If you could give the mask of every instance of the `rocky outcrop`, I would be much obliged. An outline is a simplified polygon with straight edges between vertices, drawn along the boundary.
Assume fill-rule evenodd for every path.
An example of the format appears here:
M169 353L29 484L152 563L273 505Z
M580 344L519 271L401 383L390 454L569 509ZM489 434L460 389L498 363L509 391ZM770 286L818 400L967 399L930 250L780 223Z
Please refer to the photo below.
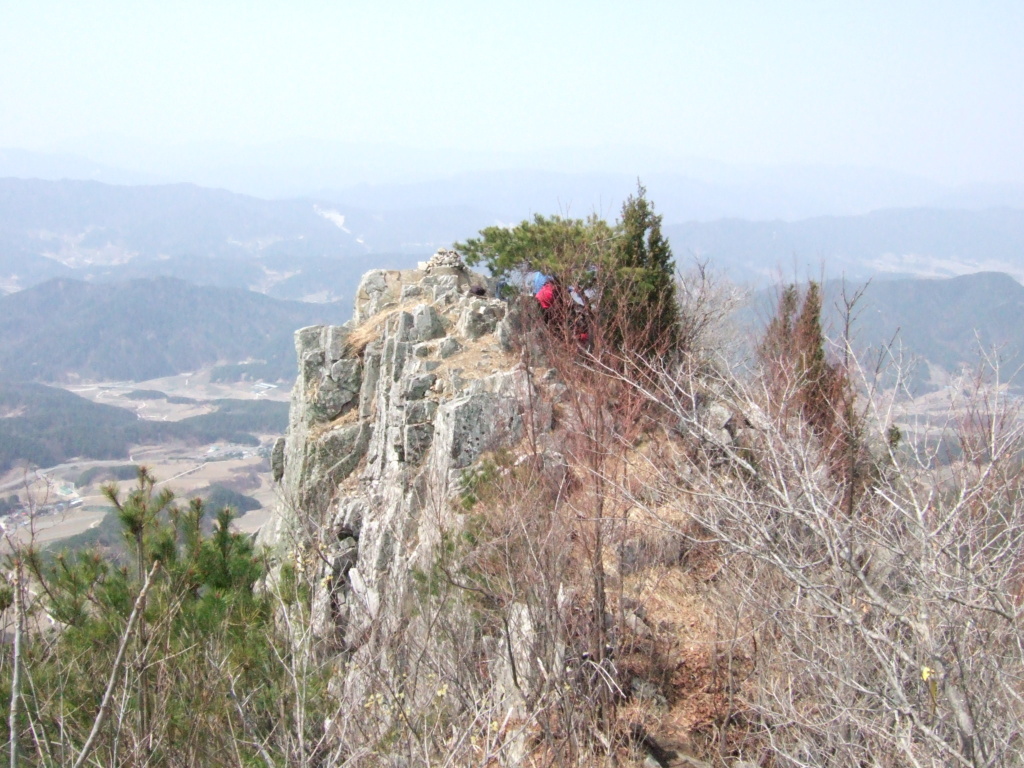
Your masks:
M418 271L369 271L358 289L354 319L345 325L307 327L295 333L299 375L293 392L288 436L274 448L273 471L281 480L282 504L262 537L284 552L316 551L307 561L314 569L314 630L319 637L334 638L341 653L350 659L401 616L411 569L428 567L442 530L460 524L450 502L464 473L487 451L516 443L523 436L533 384L516 359L503 350L497 336L508 334L505 302L495 298L485 278L467 270L454 252L440 252Z
M311 592L312 620L300 610L288 625L331 671L330 691L339 708L325 723L326 739L356 753L388 748L395 728L417 733L405 712L427 724L462 722L472 731L485 711L525 723L542 695L564 696L582 710L592 705L584 666L593 664L587 627L602 626L609 634L599 647L611 660L617 638L632 637L639 646L656 642L660 625L646 619L642 600L620 593L618 605L597 613L587 585L574 581L575 566L554 556L537 595L516 586L492 594L486 586L496 550L501 574L516 570L524 551L543 560L556 551L570 556L574 541L585 541L594 524L576 508L565 517L541 513L576 491L585 506L587 500L566 457L567 436L585 434L570 391L551 367L534 381L513 350L525 344L524 358L552 362L540 336L509 304L496 298L486 278L470 272L451 251L439 253L419 270L368 272L358 289L354 319L345 325L303 328L295 336L299 367L287 436L275 444L271 458L272 475L280 482L282 503L262 538L277 547L283 564L300 569ZM750 422L722 398L703 392L666 432L704 443L714 461L741 461ZM676 568L684 558L680 541L672 548L658 540L656 558L645 533L628 532L623 524L607 560L629 579L647 567ZM621 692L644 706L666 708L669 701L656 684L639 675L623 676ZM494 472L510 479L506 493L468 512L461 502L471 502ZM519 729L502 748L501 765L519 765L530 748L528 730ZM629 489L659 507L667 504L661 487ZM682 753L660 748L651 735L637 741L651 756ZM447 700L449 680L459 680L460 697ZM538 547L516 548L539 530ZM493 464L481 462L488 452L506 448ZM502 523L504 507L516 508L518 517Z

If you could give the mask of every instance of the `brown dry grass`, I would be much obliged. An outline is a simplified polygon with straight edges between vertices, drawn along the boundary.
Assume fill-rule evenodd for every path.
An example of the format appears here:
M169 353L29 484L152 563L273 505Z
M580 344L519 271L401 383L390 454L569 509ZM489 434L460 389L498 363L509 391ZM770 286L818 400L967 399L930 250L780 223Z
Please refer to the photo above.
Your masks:
M357 423L360 419L359 414L359 406L356 404L344 413L329 422L312 424L308 431L308 439L312 440L316 440L338 427Z
M627 695L616 712L616 732L628 742L627 734L639 731L653 737L658 744L696 755L717 739L720 728L737 706L735 684L751 664L738 648L724 649L714 598L715 582L721 565L717 552L710 546L688 544L680 532L692 526L686 513L686 501L666 492L658 492L655 506L643 511L631 505L629 497L640 487L654 485L664 468L657 465L667 437L645 434L634 449L608 463L607 471L618 478L612 485L627 493L607 504L608 515L622 515L619 520L608 519L608 534L602 554L608 580L610 614L618 616L620 603L627 615L636 611L646 629L623 625L619 630L615 662L620 684ZM560 524L572 530L564 532L566 560L561 575L568 593L583 598L589 591L590 568L585 550L590 537L580 515L588 506L586 485L569 490L563 510L578 509L579 515L565 514ZM507 489L486 500L473 511L484 514L502 537L513 536L517 517L552 501L517 495ZM634 679L655 685L664 702L628 696ZM639 562L626 569L622 566L620 544L641 544ZM529 448L523 443L518 450L525 453Z
M419 305L426 303L419 297L413 301L406 301L373 316L352 330L345 340L345 353L347 357L360 357L369 344L380 339L388 322L394 317Z

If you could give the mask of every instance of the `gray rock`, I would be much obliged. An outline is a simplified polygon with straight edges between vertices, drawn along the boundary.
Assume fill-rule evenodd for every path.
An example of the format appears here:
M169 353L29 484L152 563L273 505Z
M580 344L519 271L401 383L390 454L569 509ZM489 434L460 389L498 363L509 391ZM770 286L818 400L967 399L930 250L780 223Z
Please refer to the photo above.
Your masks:
M393 338L387 338L384 343L381 353L381 369L385 377L396 383L400 381L411 347L409 343Z
M274 482L280 482L284 474L285 454L285 437L279 437L275 442L271 454L271 465L272 475Z
M306 386L320 376L324 360L324 351L322 345L322 326L312 326L297 330L294 337L299 367L299 372L302 383Z
M404 458L407 463L418 463L423 457L432 442L434 431L433 425L424 423L406 426L404 432Z
M319 469L312 476L318 495L333 496L333 488L353 472L365 454L372 432L372 427L364 424L355 424L341 427L330 431L321 437L315 445L315 464ZM324 486L325 481L330 484Z
M462 350L462 345L453 337L447 337L442 341L438 347L438 354L443 358L448 358L456 354Z
M465 271L465 264L458 252L451 249L439 248L432 256L426 266L426 272L432 274L436 273L441 270L446 270Z
M498 442L513 442L518 439L521 420L516 412L509 408L509 403L489 393L479 393L449 401L440 406L435 422L437 431L444 436L439 447L445 452L441 460L454 469L469 467L486 450L493 448Z
M432 297L434 302L443 305L449 305L455 302L459 298L460 288L465 279L459 274L441 274L431 279Z
M407 400L417 400L422 399L435 383L437 376L432 373L426 373L402 380L401 393L403 398Z
M358 289L359 292L368 294L379 293L386 290L386 285L385 272L382 270L372 270L365 274Z
M322 338L323 326L308 326L300 329L296 331L294 336L297 355L299 360L303 360L312 353L322 353Z
M361 363L357 360L352 360L345 359L336 361L330 368L330 376L336 383L340 389L348 390L355 394L359 392L361 381Z
M488 336L505 323L506 303L470 295L467 288L484 280L457 266L446 253L430 270L368 272L359 286L353 325L306 328L295 335L300 374L293 391L288 438L274 447L279 459L273 465L284 500L264 530L284 547L296 542L321 553L313 596L315 633L345 648L345 661L332 685L353 700L362 700L371 686L374 666L385 663L380 644L394 631L423 631L414 607L421 604L410 570L431 568L447 531L459 530L461 508L454 503L460 478L482 453L521 440L527 415L539 435L550 426L553 411L547 397L539 399L525 369L490 372L502 357L487 355ZM347 343L356 326L372 321L380 334L355 355ZM475 338L484 370L469 365L453 368L443 362L459 354ZM512 704L518 693L499 671L492 696ZM401 298L425 302L409 311L394 311ZM495 665L502 665L503 644L495 642ZM530 629L516 624L520 635Z
M422 342L429 341L445 335L445 324L441 316L431 305L419 305L412 311L412 329L411 340Z
M437 402L430 400L421 400L410 402L405 409L405 422L408 424L418 424L432 422L436 413L438 406Z
M508 324L504 322L500 322L496 328L496 334L500 348L506 353L513 351L514 345L513 336Z
M732 411L721 403L713 403L707 407L705 418L707 426L712 430L719 430L724 429L726 425L732 417Z
M326 326L323 331L323 346L327 362L332 362L337 361L347 356L347 339L351 332L350 328L343 326Z
M400 273L383 270L374 270L365 274L356 293L355 309L353 319L355 323L360 324L386 308L397 303L401 294L396 294L394 281ZM392 277L389 285L389 276Z
M332 559L332 567L336 577L341 577L346 575L356 564L358 556L358 544L356 539L352 537L347 537L340 542L337 553Z
M380 366L382 354L382 346L380 342L376 342L369 345L364 352L363 362L362 381L359 403L359 417L365 419L371 416L375 401L375 397L380 377Z
M367 507L363 499L352 497L347 497L341 500L336 517L336 533L345 533L358 540L361 533L363 520L367 512Z
M323 466L332 466L340 458L352 453L358 443L362 426L358 423L339 427L323 434L315 443L317 461Z
M360 370L358 361L341 360L332 365L330 374L321 379L311 399L310 407L314 416L317 421L330 421L345 413L356 405L360 387Z
M469 302L462 312L457 326L459 333L469 339L477 339L483 336L494 332L499 320L504 316L504 303L497 300L478 299Z
M376 552L376 556L374 560L374 570L377 572L387 571L390 566L394 564L395 558L396 543L393 532L386 528L382 528L381 534L377 540Z

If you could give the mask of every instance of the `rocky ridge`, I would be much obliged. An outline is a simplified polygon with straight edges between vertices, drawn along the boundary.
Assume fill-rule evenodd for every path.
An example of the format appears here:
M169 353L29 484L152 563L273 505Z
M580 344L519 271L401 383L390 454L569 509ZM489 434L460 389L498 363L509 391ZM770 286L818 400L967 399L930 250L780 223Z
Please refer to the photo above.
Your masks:
M342 326L312 326L295 333L299 373L293 392L288 435L277 442L272 459L274 476L281 484L281 505L261 536L312 585L309 637L333 665L332 693L343 713L360 706L359 717L345 715L326 722L327 736L348 749L376 749L389 738L386 720L394 714L386 700L399 692L411 712L436 712L447 685L423 670L470 663L487 670L471 698L506 719L528 721L529 694L546 686L545 662L572 680L574 666L586 660L560 636L546 661L532 656L544 631L525 603L504 605L504 626L490 627L470 658L454 639L439 639L426 613L432 609L421 578L433 569L452 533L465 530L469 517L458 498L488 453L511 449L503 460L516 465L528 456L561 487L569 488L572 471L561 451L553 415L564 404L566 388L549 369L539 378L521 360L512 337L524 338L516 303L494 298L494 284L467 269L454 251L440 251L418 270L368 272L357 290L354 319ZM699 421L688 427L713 451L732 456L750 425L723 402L712 398L701 404ZM663 544L644 532L625 535L608 560L624 580L642 568L676 567L681 560L678 541L662 557L649 554ZM620 600L621 622L640 644L651 642L658 613L644 619L642 585L635 597ZM680 745L664 760L652 734L645 733L636 743L652 765L704 765ZM664 707L668 701L649 680L626 674L631 698ZM501 764L522 765L530 749L526 728L506 740ZM558 583L555 611L569 626L577 589L572 583ZM435 606L449 626L473 623L472 608L450 602ZM678 576L680 595L690 592L694 579ZM692 618L687 632L703 632L703 618ZM429 644L435 663L419 666ZM701 671L707 664L696 655L687 663ZM707 675L697 672L693 688L700 689ZM695 713L705 700L702 692L693 697ZM569 548L574 534L562 530ZM673 742L658 735L662 747Z
M465 472L487 451L521 440L534 385L511 351L509 305L493 296L493 285L483 276L469 271L455 252L441 250L420 269L404 271L375 270L365 274L357 293L354 319L342 326L310 326L295 333L300 372L293 391L288 434L277 442L272 459L274 477L281 482L282 504L262 535L263 540L294 554L299 565L313 569L313 631L318 638L333 642L351 669L358 668L361 655L371 658L377 637L386 637L402 616L413 569L428 567L442 530L458 523L450 503ZM347 687L361 684L351 673L340 682Z

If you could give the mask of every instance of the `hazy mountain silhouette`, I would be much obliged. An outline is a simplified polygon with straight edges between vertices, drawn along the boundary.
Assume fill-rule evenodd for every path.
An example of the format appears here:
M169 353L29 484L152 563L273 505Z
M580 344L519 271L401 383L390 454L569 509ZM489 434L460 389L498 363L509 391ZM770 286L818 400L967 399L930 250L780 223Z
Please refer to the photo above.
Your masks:
M247 288L285 298L350 301L361 275L370 267L410 267L438 247L430 242L407 247L411 253L375 253L371 259L365 231L393 231L389 244L414 238L426 216L409 217L405 225L359 211L344 213L333 204L304 200L272 201L190 185L114 186L95 182L0 179L0 290L18 290L55 277L72 277L93 282L164 276L176 277L200 284Z
M917 395L941 387L965 372L975 371L985 356L1001 362L1001 375L1008 380L1024 365L1024 287L1007 274L989 272L964 275L946 279L901 278L865 282L830 280L823 285L823 323L827 335L838 343L844 330L844 293L849 298L862 291L852 316L851 348L867 371L873 371L881 359L883 382L893 384L896 364L903 364L907 385ZM754 295L750 305L737 315L738 324L753 329L749 338L756 339L778 302L778 289L765 289ZM834 346L832 353L840 354L840 348ZM1015 385L1024 387L1024 381L1014 381Z
M856 217L822 217L795 222L726 220L672 225L665 228L680 266L692 258L706 259L713 265L728 269L735 280L757 282L767 279L817 277L823 269L828 278L843 275L861 280L873 275L945 277L980 271L1002 271L1024 279L1024 210L1005 208L982 210L898 209L879 211Z
M346 319L344 309L337 305L282 301L244 290L196 286L169 277L112 284L92 284L70 279L55 280L0 298L0 374L3 378L55 382L83 380L144 380L198 369L220 363L232 364L250 360L263 363L258 369L261 379L290 380L295 376L294 330L317 323L339 323Z

